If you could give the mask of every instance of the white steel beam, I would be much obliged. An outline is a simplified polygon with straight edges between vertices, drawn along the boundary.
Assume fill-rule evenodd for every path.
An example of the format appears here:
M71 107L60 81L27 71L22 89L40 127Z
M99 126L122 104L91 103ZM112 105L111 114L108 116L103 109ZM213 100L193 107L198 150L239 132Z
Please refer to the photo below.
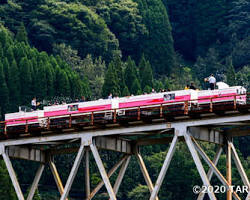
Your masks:
M115 194L117 194L122 181L124 176L129 163L131 158L131 156L130 156L125 160L127 161L124 161L122 165L117 178L113 188Z
M73 166L71 170L67 181L65 186L63 194L61 196L60 200L66 200L66 199L71 188L73 182L76 175L81 161L84 153L84 146L82 143L81 145L78 152L74 162Z
M110 198L112 200L116 200L116 196L114 192L108 177L104 167L101 159L97 149L95 145L91 144L90 143L90 147L95 160L98 167L100 173L104 182Z
M192 156L198 171L203 182L203 185L207 187L207 188L211 186L210 182L207 176L200 159L196 150L195 149L194 145L191 138L188 134L184 134L185 140L189 150ZM216 200L216 198L213 191L208 193L210 200Z
M250 184L246 173L243 167L237 152L232 142L230 142L231 144L232 152L232 156L233 158L239 173L244 184L244 185L248 186L249 190L250 188Z
M90 194L90 179L89 164L89 150L88 148L85 152L85 187L86 199L88 199L88 197Z
M233 160L234 158L234 163L235 163L239 173L244 184L244 185L248 187L248 194L246 198L246 200L249 200L250 198L250 185L247 174L246 173L243 167L237 152L232 142L231 141L232 154Z
M2 154L2 155L9 174L13 185L17 196L18 198L18 200L24 200L24 197L18 181L14 170L9 157L5 152L4 150Z
M226 171L227 181L229 185L232 186L232 172L231 157L231 145L229 141L228 140L227 138L227 143L226 148L227 146L226 157ZM231 187L230 188L227 192L227 200L232 200L232 194Z
M223 150L223 149L220 145L219 148L218 148L215 156L213 160L214 165L216 166L218 162L220 157ZM213 170L210 168L207 174L207 176L209 180L210 182L213 175ZM198 197L197 200L203 200L205 195L206 194L201 192Z
M30 190L28 195L27 200L32 200L36 190L42 174L44 170L45 165L44 164L40 164L38 169L37 171L34 179Z
M128 157L128 155L124 155L109 171L107 174L108 178L110 178L116 171L124 162ZM93 190L90 195L89 195L87 199L89 200L93 198L96 194L102 187L104 185L104 181L102 180Z
M175 151L178 140L178 135L176 134L173 139L167 154L162 167L160 173L158 177L154 188L151 194L150 199L151 200L155 200L156 196L157 196L161 186L164 179L169 166Z
M227 190L231 189L230 186L230 185L220 172L217 168L209 158L199 145L195 140L196 139L193 139L195 148L199 153L205 161L214 172L215 174L222 183L222 184L226 186ZM233 194L234 199L239 200L240 200L240 198L237 194L236 192L232 191L233 192L232 196ZM210 194L209 192L208 194ZM192 140L191 141L192 143Z

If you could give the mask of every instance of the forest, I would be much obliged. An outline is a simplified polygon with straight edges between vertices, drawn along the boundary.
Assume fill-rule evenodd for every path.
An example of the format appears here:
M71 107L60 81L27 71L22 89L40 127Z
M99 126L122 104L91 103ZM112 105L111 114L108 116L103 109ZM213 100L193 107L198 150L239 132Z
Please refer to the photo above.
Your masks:
M250 2L245 0L140 0L6 0L0 0L0 121L4 119L4 113L17 112L20 105L30 106L31 98L36 97L43 107L51 102L71 102L84 96L88 101L107 97L111 93L117 97L150 93L153 89L158 92L163 89L175 90L184 89L185 85L193 81L198 89L207 89L203 79L213 73L218 81L223 81L230 85L240 85L250 90ZM190 200L195 198L191 191L193 185L201 184L198 172L194 168L194 164L185 145L179 144L174 158L167 175L169 181L164 181L163 188L168 188L160 191L159 199L181 199ZM150 194L142 179L142 175L135 160L131 161L117 199L136 200L145 200ZM154 183L156 179L167 151L169 145L154 145L141 149ZM58 199L58 194L51 173L46 169L36 193L35 199ZM32 181L31 174L35 174L36 164L19 161L13 161L22 189L29 190L28 186ZM0 160L0 199L11 200L17 200L4 164ZM244 166L250 178L250 136L234 140L240 154ZM72 194L72 200L82 199L84 195L84 169L81 165L79 175L73 185ZM58 170L63 172L61 179L65 182L73 161L72 155L57 157ZM119 155L109 152L103 152L106 162L105 167L110 168ZM91 168L91 187L95 186L101 179L95 164ZM215 145L202 144L209 156L213 157ZM225 164L226 156L223 155L219 163L219 169L225 174ZM233 172L235 185L241 183L234 165ZM95 199L108 199L105 189ZM218 179L213 179L213 183L218 183ZM220 195L219 200L225 198Z

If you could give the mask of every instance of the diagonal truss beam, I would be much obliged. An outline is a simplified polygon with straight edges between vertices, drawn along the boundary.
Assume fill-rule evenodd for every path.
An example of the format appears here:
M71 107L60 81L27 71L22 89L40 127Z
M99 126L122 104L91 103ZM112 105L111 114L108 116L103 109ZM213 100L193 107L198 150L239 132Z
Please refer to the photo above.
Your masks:
M230 145L229 140L227 137L227 141L226 148L227 146L226 153L226 173L227 181L229 185L232 186L232 170L231 155L231 143ZM232 200L232 194L231 187L230 188L227 192L227 200Z
M104 167L101 159L97 149L95 145L94 144L90 144L90 148L91 150L97 165L100 173L101 175L107 190L110 198L112 200L116 200L116 196L114 192L110 182L107 174Z
M194 143L193 143L195 147L195 148L199 153L205 161L214 172L215 174L218 178L223 184L224 185L226 186L227 190L231 190L230 185L224 177L213 163L202 149L199 145L193 137L191 141L191 143L193 139ZM232 196L233 194L234 199L239 200L240 200L240 198L235 191L232 191ZM212 193L207 193L210 194Z
M152 194L154 187L153 185L150 177L145 164L143 160L141 155L137 152L136 151L136 156L138 160L140 167L140 168L142 172L147 185L151 194ZM156 197L156 200L158 200L158 197Z
M60 177L54 162L50 159L49 162L49 166L55 181L59 192L61 196L63 194L64 190L64 188Z
M123 163L120 170L117 178L113 188L115 194L117 194L122 181L124 176L129 163L131 158L131 156L129 156Z
M17 196L18 198L18 200L24 200L24 197L20 186L18 181L14 170L9 157L5 152L4 148L2 154L2 155L9 174L13 185Z
M124 162L129 156L128 155L124 155L109 171L107 174L107 177L110 178L116 171ZM95 188L88 197L87 199L89 200L93 198L96 194L102 187L104 185L104 181L102 180Z
M164 179L169 166L175 151L178 140L178 135L176 134L173 139L167 154L164 162L159 175L156 182L155 186L151 194L150 199L151 200L155 200L156 197L159 191L161 186Z
M248 187L248 194L246 198L246 200L249 200L250 198L250 184L246 173L243 167L237 152L235 148L233 143L231 142L230 141L232 151L232 155L234 162L235 163L239 173L244 184L244 185Z
M84 146L82 143L81 145L78 152L76 157L72 168L67 181L65 186L63 194L61 196L60 200L66 200L66 199L71 188L73 182L76 175L81 161L84 153Z
M39 167L37 171L34 179L30 190L28 195L27 200L32 200L36 190L42 174L44 170L45 165L42 163L39 165Z
M216 166L218 162L220 157L223 150L223 149L220 145L219 148L218 148L215 156L213 160L214 165ZM213 175L213 170L210 168L207 174L207 176L209 180L210 181ZM203 200L205 195L205 193L201 192L198 197L197 200Z
M230 142L231 144L232 152L232 156L236 165L237 168L240 174L242 180L244 184L245 185L249 187L247 188L250 188L250 184L246 173L243 167L237 152L232 142Z
M185 135L184 133L185 140L190 152L192 156L198 171L203 182L203 185L207 187L207 188L211 186L210 182L207 176L200 159L196 150L195 149L194 145L190 136L186 133ZM210 192L208 193L210 200L216 200L216 198L213 192Z

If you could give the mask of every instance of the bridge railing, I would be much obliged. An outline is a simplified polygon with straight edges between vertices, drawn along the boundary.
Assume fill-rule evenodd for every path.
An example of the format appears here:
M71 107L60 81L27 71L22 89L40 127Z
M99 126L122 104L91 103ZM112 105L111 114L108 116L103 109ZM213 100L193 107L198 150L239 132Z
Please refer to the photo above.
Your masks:
M172 102L164 103L156 103L148 105L140 106L129 107L125 107L117 109L112 109L100 111L96 111L72 114L68 114L55 116L51 117L34 117L27 119L23 119L3 121L0 122L0 135L7 135L9 131L8 123L13 122L19 122L18 127L18 131L26 133L30 132L33 130L38 130L42 128L48 130L55 128L70 128L77 125L93 125L96 123L100 123L104 121L115 123L119 120L120 121L140 120L144 118L146 120L156 117L161 118L165 117L169 117L179 115L187 115L190 113L201 113L218 111L235 110L241 108L250 107L250 93L245 94L229 95L224 95L213 97L199 99L185 100L187 101L180 100ZM238 101L241 97L247 104L238 104L237 99ZM218 101L222 98L228 98L224 101ZM122 115L123 110L127 115ZM201 103L199 103L200 100L204 101ZM33 120L37 120L36 124Z

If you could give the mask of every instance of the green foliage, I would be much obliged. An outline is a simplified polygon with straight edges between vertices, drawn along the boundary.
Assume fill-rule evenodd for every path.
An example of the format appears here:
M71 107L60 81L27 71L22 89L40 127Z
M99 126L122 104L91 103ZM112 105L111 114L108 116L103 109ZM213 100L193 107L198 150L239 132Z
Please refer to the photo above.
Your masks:
M126 63L126 68L124 73L125 83L129 90L130 92L132 89L132 85L134 82L136 78L137 80L137 71L135 63L131 58L132 57L128 57L128 59Z
M10 100L10 110L11 112L15 112L20 104L20 84L16 84L20 82L19 68L18 70L18 68L15 60L13 60L13 61L10 68L10 72L9 83L8 88L9 86L9 92L11 95L9 96Z
M236 83L235 70L232 63L232 58L228 58L226 64L227 69L226 76L227 84L231 86L234 86Z
M150 86L146 85L143 90L143 92L147 93L151 93L152 89Z
M249 92L250 86L250 66L244 66L241 70L236 73L236 80L237 84L235 85L239 85L244 86Z
M120 57L118 56L117 56L113 59L113 63L115 67L118 78L119 86L121 91L123 91L124 90L126 85L125 84L124 72L123 67L124 69L124 64L122 62Z
M127 86L125 86L122 92L122 96L129 96L130 94L129 90Z
M120 96L120 90L119 85L118 78L115 67L113 64L114 63L110 63L107 70L105 75L105 79L102 92L103 97L108 97L111 92L113 96Z
M131 91L130 89L131 93L131 94L135 95L139 95L142 94L141 87L139 82L137 78L133 81L133 83L131 87Z
M79 75L72 71L68 65L59 58L56 59L52 56L48 56L47 52L40 52L26 44L13 39L11 35L4 27L0 28L1 41L0 45L3 53L0 63L3 73L0 78L2 78L0 92L1 90L1 109L2 115L9 111L13 112L17 111L18 106L23 105L30 105L31 99L35 96L41 100L53 97L56 95L61 96L75 98L84 95L89 96L90 93L87 79L81 80Z
M149 199L150 196L148 188L146 185L139 185L135 188L130 192L129 192L128 196L130 199L137 200L142 200Z
M78 52L77 50L73 50L70 46L66 46L65 44L61 44L59 45L54 45L54 53L59 55L66 63L70 65L71 68L79 74L81 79L87 78L88 79L89 89L91 90L91 94L93 98L101 98L102 94L102 89L104 82L105 69L106 67L105 63L102 59L101 57L94 59L92 57L89 53L86 57L86 58L82 59L78 56ZM86 95L90 97L90 94Z
M87 54L91 54L95 57L101 56L107 60L111 60L114 55L119 54L118 45L118 41L108 28L103 19L90 9L82 4L78 3L67 3L60 1L46 0L43 5L39 6L36 11L37 16L31 20L30 29L29 33L35 45L49 52L54 43L63 43L71 45L73 48L78 50L80 56L84 58ZM48 19L46 21L42 20L44 18ZM65 30L67 30L67 34L65 34ZM40 45L44 42L43 46Z
M173 40L171 32L171 27L166 9L163 4L161 0L136 0L139 5L139 9L149 33L147 37L146 36L141 44L142 50L147 58L148 58L153 67L153 68L156 73L160 73L169 74L170 70L174 67L174 63L175 55L173 44Z
M15 194L14 188L12 187L12 183L9 177L8 172L6 168L3 160L1 160L0 163L0 193L1 199L12 200L17 200L17 198Z
M23 57L20 62L19 68L20 70L20 77L21 95L21 103L23 104L27 104L32 98L31 90L32 86L31 67L31 62L26 58L28 57Z
M5 57L3 60L3 67L6 83L8 87L9 84L10 75L9 72L10 68L9 63L7 58Z
M141 87L144 88L147 86L152 87L153 85L153 74L151 66L149 62L145 60L145 59L144 55L143 55L139 64L139 71L141 82Z
M19 42L24 42L25 44L29 44L28 43L27 33L25 27L23 23L21 23L21 26L20 26L16 35L16 40Z
M0 63L0 92L1 90L0 95L0 105L2 114L6 113L8 111L9 103L9 93L5 78L4 72L3 70L3 66L1 62Z
M233 65L237 67L235 68L239 68L241 67L249 64L250 56L249 54L250 50L250 36L249 36L245 38L244 39L237 42L236 43L233 49L232 53Z
M143 19L139 11L137 3L131 0L109 0L105 1L102 1L102 3L97 4L97 13L104 19L112 33L114 33L119 41L119 45L123 55L126 59L129 55L130 56L137 61L139 60L138 47L148 33L148 31L144 23L143 24Z

